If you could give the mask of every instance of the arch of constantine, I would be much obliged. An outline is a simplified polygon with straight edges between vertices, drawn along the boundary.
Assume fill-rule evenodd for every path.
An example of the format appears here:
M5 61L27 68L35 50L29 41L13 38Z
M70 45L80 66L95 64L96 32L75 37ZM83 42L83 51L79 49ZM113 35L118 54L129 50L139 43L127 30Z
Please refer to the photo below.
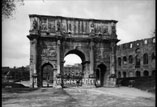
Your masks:
M75 18L56 16L51 16L37 15L33 14L29 16L31 25L28 37L30 41L30 74L31 86L43 87L43 79L48 79L52 83L54 87L58 85L56 83L58 80L58 76L61 75L61 79L63 79L64 69L63 65L64 63L64 57L69 54L76 54L81 58L82 62L82 79L87 80L91 80L96 82L99 81L99 86L115 86L115 81L111 78L115 76L116 68L116 62L115 57L116 45L118 41L116 31L116 25L117 21L113 20L86 19L80 18ZM83 85L95 85L93 84L87 84L86 81L83 81Z

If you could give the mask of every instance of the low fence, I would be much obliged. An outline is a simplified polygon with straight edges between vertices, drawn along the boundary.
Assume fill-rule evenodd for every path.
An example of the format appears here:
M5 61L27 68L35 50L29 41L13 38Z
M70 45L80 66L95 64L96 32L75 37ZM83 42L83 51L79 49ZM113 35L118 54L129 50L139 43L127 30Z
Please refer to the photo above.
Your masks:
M117 85L120 86L129 86L137 88L144 90L149 90L147 91L151 90L155 90L155 86L156 82L155 80L155 76L150 76L146 77L136 77L122 78L118 78L117 81Z
M69 84L74 85L79 85L80 86L84 84L89 85L94 85L95 83L95 79L80 79L82 80L78 79L63 79L63 84L66 85L71 85ZM56 80L56 84L59 85L61 84L62 80L60 78Z

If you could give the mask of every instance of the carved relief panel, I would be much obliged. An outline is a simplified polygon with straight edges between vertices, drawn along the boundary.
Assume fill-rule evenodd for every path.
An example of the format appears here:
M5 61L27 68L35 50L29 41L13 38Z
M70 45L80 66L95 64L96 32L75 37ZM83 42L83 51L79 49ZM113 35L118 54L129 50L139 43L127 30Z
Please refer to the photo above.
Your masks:
M62 30L62 25L61 20L57 19L59 20L56 21L57 23L56 29L57 27L56 31L58 32L61 32Z
M112 34L116 34L116 27L115 23L111 23L111 26Z
M38 30L39 22L38 24L39 21L37 17L31 17L30 20L31 25L30 23L31 26L30 27L30 30Z
M108 33L108 28L107 24L101 23L96 23L95 26L96 26L95 31L96 35L97 34L107 35Z
M100 34L101 34L102 30L101 23L97 23L96 25L95 23L95 33Z
M62 28L62 33L67 33L67 24L66 20L62 20L62 26L61 24Z
M109 34L108 31L108 26L106 25L104 26L103 27L102 33L105 35L108 35Z
M48 21L48 29L49 31L54 33L55 31L55 19L49 18Z
M108 52L104 51L103 54L104 57L103 58L104 62L110 62L110 52Z
M41 18L41 24L40 25L41 31L45 31L48 30L48 19L46 18Z
M94 34L95 32L95 26L93 22L90 22L90 33Z
M95 53L95 57L96 61L100 61L101 59L100 49L98 48L96 48L94 52Z
M46 42L42 42L41 45L42 46L41 55L42 57L49 58L51 60L56 59L57 55L56 49L57 47L55 42L51 42L45 41Z
M54 47L47 47L43 49L42 52L41 56L46 56L44 57L50 56L48 57L52 56L50 57L56 57L57 53L56 54L56 50L54 50Z

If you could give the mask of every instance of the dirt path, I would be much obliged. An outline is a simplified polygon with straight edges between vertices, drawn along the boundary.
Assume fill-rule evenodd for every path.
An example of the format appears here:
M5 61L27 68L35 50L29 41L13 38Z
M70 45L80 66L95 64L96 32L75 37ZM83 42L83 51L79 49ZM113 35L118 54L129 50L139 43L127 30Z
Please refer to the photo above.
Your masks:
M155 95L152 94L147 92L142 91L137 89L124 87L116 88L88 88L81 87L77 88L66 88L62 90L63 89L48 88L44 88L33 90L26 90L24 91L20 90L15 92L10 90L9 91L3 90L2 91L2 106L5 107L155 107Z

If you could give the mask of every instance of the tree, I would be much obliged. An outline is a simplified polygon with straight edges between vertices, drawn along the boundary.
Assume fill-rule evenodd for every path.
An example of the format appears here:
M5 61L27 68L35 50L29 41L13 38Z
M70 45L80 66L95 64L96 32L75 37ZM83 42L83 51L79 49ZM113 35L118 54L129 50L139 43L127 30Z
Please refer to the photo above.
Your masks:
M24 5L24 0L2 0L2 17L5 18L9 18L13 16L13 13L16 9L16 4L19 3L22 5Z
M156 29L153 31L151 31L151 37L155 37L156 35Z

